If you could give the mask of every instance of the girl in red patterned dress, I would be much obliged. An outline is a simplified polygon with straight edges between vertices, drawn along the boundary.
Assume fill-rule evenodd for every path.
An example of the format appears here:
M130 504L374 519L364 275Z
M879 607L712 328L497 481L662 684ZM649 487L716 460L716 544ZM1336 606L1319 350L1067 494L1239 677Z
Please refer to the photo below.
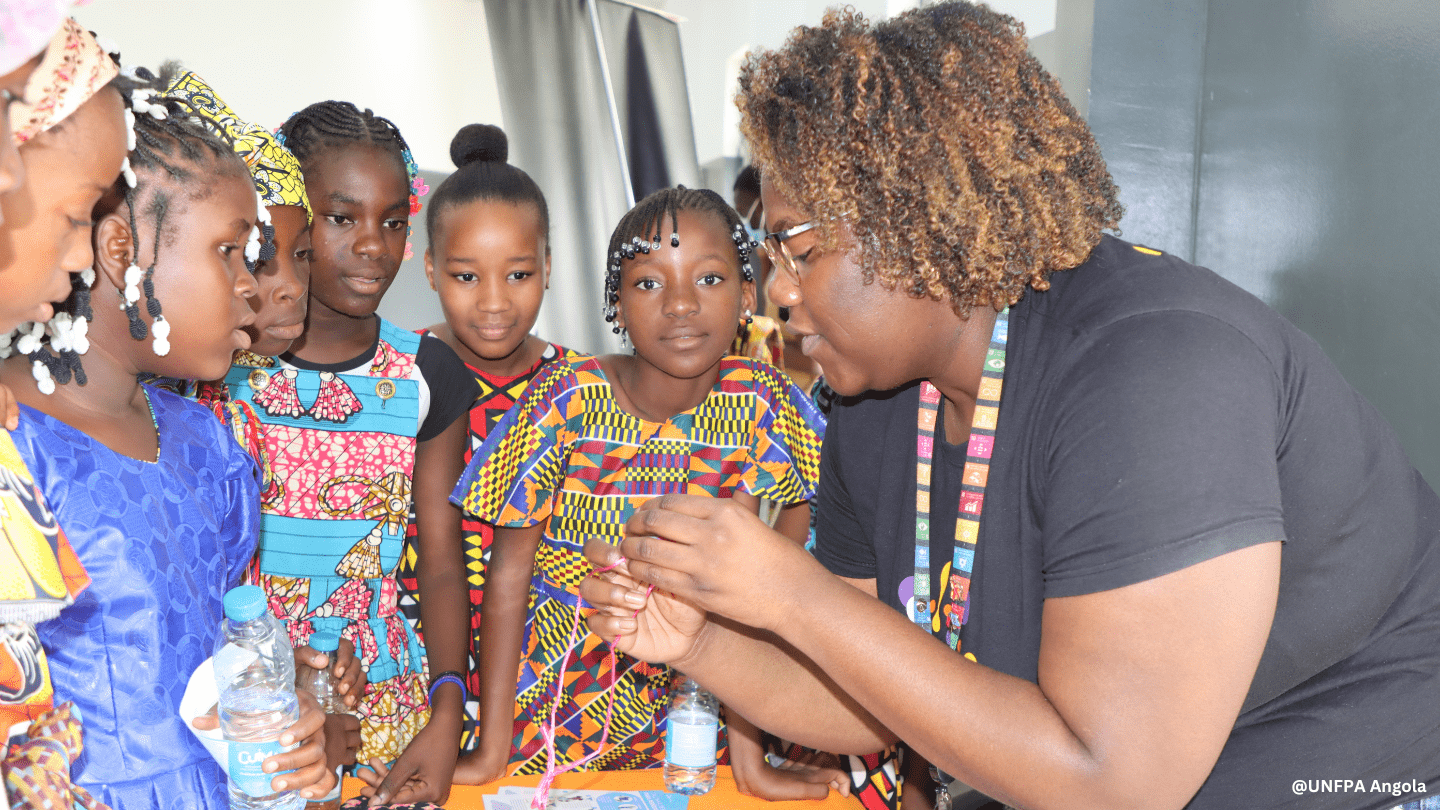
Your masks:
M439 295L446 320L420 332L443 340L464 362L481 390L469 413L469 438L464 451L465 463L546 363L570 352L531 334L549 281L550 260L548 207L540 189L524 171L507 163L508 143L504 132L495 126L474 124L462 128L451 141L451 156L458 169L433 192L425 213L429 246L425 255L426 278ZM493 533L490 525L466 515L462 520L462 539L470 599L470 693L477 694L479 687L477 648L485 572ZM417 556L413 541L419 522L412 519L399 574L402 610L423 637L415 564ZM474 763L477 741L476 702L467 703L456 780L464 781Z

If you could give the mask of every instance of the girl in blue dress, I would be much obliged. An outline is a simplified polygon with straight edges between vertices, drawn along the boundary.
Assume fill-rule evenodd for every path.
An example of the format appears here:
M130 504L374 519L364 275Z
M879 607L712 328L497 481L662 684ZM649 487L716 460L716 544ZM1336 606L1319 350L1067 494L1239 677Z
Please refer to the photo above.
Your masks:
M245 258L259 254L258 202L245 166L224 141L188 122L180 106L122 84L130 114L121 118L122 95L108 89L98 101L113 113L78 127L77 157L106 139L135 140L120 178L96 209L94 269L46 327L46 340L28 330L0 374L21 402L22 420L13 440L93 581L69 611L37 628L50 661L56 699L74 701L85 717L84 751L72 768L75 781L114 810L173 808L227 809L226 778L177 713L189 674L211 654L221 625L223 593L238 583L256 545L259 497L254 464L207 408L137 382L138 373L210 380L224 375L234 351L249 345L242 328L255 318L247 300L256 289ZM302 698L302 717L280 740L304 744L275 758L275 789L299 789L307 797L323 796L334 782L324 763L322 715L313 700Z

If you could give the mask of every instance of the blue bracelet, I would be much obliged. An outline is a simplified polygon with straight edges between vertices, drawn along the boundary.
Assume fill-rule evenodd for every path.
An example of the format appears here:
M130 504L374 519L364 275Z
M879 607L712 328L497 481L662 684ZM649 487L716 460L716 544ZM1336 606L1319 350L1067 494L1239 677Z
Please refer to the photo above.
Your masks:
M448 671L443 673L432 681L427 694L430 702L433 703L434 693L438 687L447 682L452 682L460 688L462 696L462 703L469 694L463 679L456 672Z

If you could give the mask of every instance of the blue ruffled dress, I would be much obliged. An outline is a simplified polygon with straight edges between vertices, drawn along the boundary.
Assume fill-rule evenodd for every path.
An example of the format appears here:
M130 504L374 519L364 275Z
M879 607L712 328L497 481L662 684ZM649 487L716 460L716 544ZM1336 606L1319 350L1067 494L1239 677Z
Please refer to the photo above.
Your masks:
M23 405L14 441L93 582L61 617L36 627L50 660L56 700L73 700L84 713L84 752L73 768L74 779L115 810L228 810L225 775L178 716L178 706L191 672L211 654L221 625L223 593L239 582L256 546L259 496L255 464L208 409L167 392L148 388L159 434L160 456L153 464L121 455L67 425Z

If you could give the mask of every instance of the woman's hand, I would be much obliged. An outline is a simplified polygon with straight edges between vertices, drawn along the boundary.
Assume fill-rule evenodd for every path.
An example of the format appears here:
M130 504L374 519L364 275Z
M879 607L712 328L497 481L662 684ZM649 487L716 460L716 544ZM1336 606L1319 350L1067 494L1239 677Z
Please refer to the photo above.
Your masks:
M18 429L19 421L18 401L9 387L4 385L0 385L0 418L3 422L4 428L12 431Z
M697 607L755 628L774 631L785 625L785 617L792 611L802 609L803 588L795 587L797 576L806 572L829 575L800 546L774 531L742 506L725 499L671 495L649 500L626 523L626 537L619 548L628 561L628 573L636 580L653 586Z
M599 610L587 620L591 631L614 644L618 650L651 663L672 663L683 659L693 650L706 624L706 612L658 590L652 592L632 577L618 550L603 539L594 538L586 541L585 556L598 569L610 568L580 582L580 594L584 600Z
M387 769L377 758L368 763L378 776L373 781L367 776L362 776L368 786L362 789L362 794L373 797L374 804L395 804L425 801L443 804L449 796L458 750L458 735L444 725L431 721L417 734L396 761L393 768Z

